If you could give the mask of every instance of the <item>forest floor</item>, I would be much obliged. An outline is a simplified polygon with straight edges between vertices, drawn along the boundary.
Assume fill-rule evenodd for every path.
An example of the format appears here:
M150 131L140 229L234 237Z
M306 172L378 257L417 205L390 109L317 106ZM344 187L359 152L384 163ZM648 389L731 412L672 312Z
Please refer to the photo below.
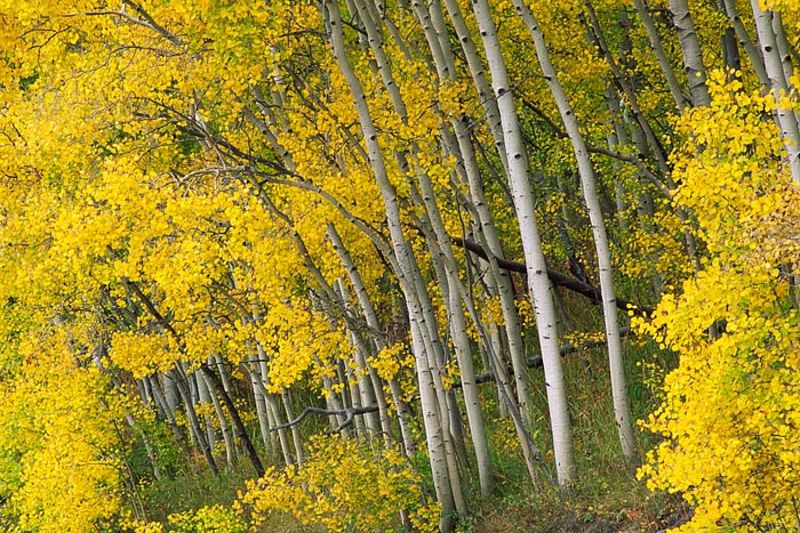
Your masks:
M531 485L519 450L511 421L500 416L495 388L487 384L481 391L495 473L495 484L491 498L480 498L475 487L466 483L465 489L470 515L459 520L458 530L465 533L548 532L630 533L664 531L688 520L691 512L679 496L653 493L622 460L612 409L606 356L603 348L578 351L563 359L569 398L579 482L568 496L554 487L538 491ZM230 505L251 475L243 465L233 471L227 471L217 478L191 475L171 479L167 484L155 484L147 489L148 508L158 510L155 519L164 519L171 513L212 504ZM630 338L625 340L626 368L634 418L642 419L657 406L657 392L663 372L652 374L654 368L668 369L674 364L669 355L646 343L639 343ZM552 463L544 379L540 368L530 372L532 399L532 424L535 429L532 436L540 446L547 462ZM319 529L300 526L291 516L275 516L262 526L264 532L315 532ZM640 431L640 444L643 451L654 446L653 436ZM586 322L595 322L598 317L588 316ZM592 331L591 324L585 324L584 329ZM310 424L305 430L314 432Z
M477 533L514 533L518 532L555 533L624 533L661 532L682 524L690 518L690 511L683 501L678 498L653 497L638 502L632 501L622 501L587 504L581 497L574 497L544 505L542 501L492 504L483 505L470 521L462 526L462 531Z

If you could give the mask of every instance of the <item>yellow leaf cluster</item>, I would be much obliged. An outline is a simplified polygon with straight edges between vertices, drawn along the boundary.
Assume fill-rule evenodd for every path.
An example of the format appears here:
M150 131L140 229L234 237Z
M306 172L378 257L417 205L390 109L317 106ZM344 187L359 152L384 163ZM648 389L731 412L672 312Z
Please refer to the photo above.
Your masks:
M665 438L650 454L640 473L651 487L681 493L695 508L693 520L681 529L687 531L710 530L723 526L750 531L800 527L796 511L800 482L800 442L796 428L800 418L800 380L798 370L800 347L800 319L787 284L798 266L797 227L800 190L792 184L782 164L782 142L773 123L761 119L769 101L758 94L746 94L736 82L729 83L718 73L711 76L712 106L693 110L681 119L680 127L687 140L675 157L676 176L681 183L675 199L696 213L701 237L711 254L700 271L684 283L679 293L665 295L651 320L638 322L663 347L680 353L680 365L664 379L664 403L643 425Z
M289 513L305 525L319 525L332 532L382 530L394 529L398 524L400 511L405 510L418 531L436 531L438 519L438 504L425 504L420 477L402 454L390 449L377 449L357 440L336 436L315 438L310 445L310 456L299 470L289 469L279 471L271 468L261 480L248 482L247 490L236 503L238 509L249 512L256 525L274 513Z

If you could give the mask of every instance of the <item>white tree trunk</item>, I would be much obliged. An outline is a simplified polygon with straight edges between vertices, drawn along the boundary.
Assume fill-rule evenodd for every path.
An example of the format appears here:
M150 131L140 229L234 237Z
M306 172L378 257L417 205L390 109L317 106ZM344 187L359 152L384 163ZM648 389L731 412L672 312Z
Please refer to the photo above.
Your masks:
M195 380L198 392L198 404L209 406L211 403L209 388L201 372L192 374L194 380ZM213 451L216 444L216 433L212 422L212 418L210 414L204 414L203 416L206 434L209 445Z
M297 464L302 464L304 461L304 453L302 441L302 436L298 424L293 424L290 429L291 431ZM281 391L281 398L286 414L288 420L293 420L295 418L288 390Z
M793 68L790 50L790 46L788 42L784 27L781 13L778 11L772 11L772 26L776 41L776 44L783 69L785 78L788 82L793 75Z
M508 168L502 125L497 103L486 75L483 64L469 29L457 0L445 0L445 5L457 37L465 56L473 82L477 90L478 97L483 107L485 117L494 141L496 150L500 157L505 169Z
M505 65L487 0L477 0L472 4L479 26L492 78L492 82L503 126L506 153L509 166L509 177L514 198L514 204L520 228L528 275L544 367L553 438L553 445L559 483L563 486L570 486L574 481L576 476L571 426L557 336L556 315L546 263L542 249L534 208L535 204L530 182L527 158Z
M644 0L633 0L634 5L639 16L646 30L651 47L658 61L659 66L666 79L671 94L680 114L686 106L686 102L681 88L676 75L661 42L661 38L645 4Z
M454 268L456 264L451 245L434 199L432 185L426 175L422 176L421 181L423 197L422 202L430 214L429 221L435 234L428 239L433 261L439 264L444 273L444 278L441 283L452 343L459 365L462 387L470 430L477 463L482 494L487 495L491 489L491 469L488 446L478 393L473 363L460 294L456 287L458 275ZM451 419L451 424L457 422Z
M638 455L623 364L621 340L617 318L617 311L610 251L606 229L596 188L596 178L588 151L576 117L567 99L550 58L544 36L532 12L519 0L514 0L514 4L531 32L542 72L556 102L564 125L571 142L577 163L582 185L584 198L589 216L598 259L600 285L609 361L615 418L624 457L630 463L634 463Z
M795 113L781 102L782 98L788 96L788 84L772 24L774 12L762 10L758 0L751 0L751 3L760 45L767 73L772 91L777 103L777 116L788 157L788 163L793 181L800 182L800 131Z
M670 10L673 16L673 23L676 28L684 59L684 64L693 105L697 107L710 105L710 98L706 83L706 77L701 48L695 30L688 4L688 0L670 0Z
M200 377L204 380L210 399L214 407L216 413L224 443L226 454L226 460L229 466L233 466L235 463L235 450L231 434L231 430L228 424L224 413L213 386L207 381L204 375Z
M173 416L179 404L179 396L175 382L168 374L162 374L164 389L164 396L165 402Z
M255 372L249 372L248 376L251 382L251 386L253 389L256 412L259 424L259 428L265 450L271 455L275 453L272 444L271 434L266 402L262 391L258 384L258 378Z
M516 307L511 280L507 273L500 271L489 261L490 274L500 298L504 324L514 376L518 404L527 424L531 416L527 364L519 317ZM463 123L455 123L456 137L459 147L459 152L467 179L472 200L479 219L481 232L491 253L499 259L504 259L504 254L493 219L488 207L480 177L480 171L474 156L474 147Z
M280 407L274 394L270 393L267 388L269 383L269 376L266 352L261 344L257 342L256 344L258 361L255 367L254 373L258 387L260 388L269 414L273 421L272 427L283 425L283 418ZM279 442L286 466L293 464L289 446L288 436L285 427L277 430Z
M350 405L357 409L362 407L362 404L360 390L360 385L350 365L347 361L343 361L344 373L346 380L346 388L349 392ZM353 423L356 435L363 437L365 436L369 437L370 431L365 434L364 429L367 425L363 416L355 416Z
M201 429L194 406L186 375L179 367L180 363L177 363L173 376L186 411L191 434L194 436L194 440L201 450L212 472L218 474L218 468L211 449L205 435Z
M759 52L754 45L752 40L739 14L736 4L736 0L723 0L724 6L724 10L733 28L739 43L745 51L762 87L768 89L770 85L763 59Z
M452 120L456 145L449 139L453 136L444 132L444 143L461 164L478 216L478 221L485 238L489 243L489 249L497 258L503 258L503 251L485 197L468 127L464 120ZM530 410L528 376L525 351L510 278L504 273L495 268L490 261L490 277L500 296L506 332L513 369L519 408L523 414L526 424L530 426ZM497 127L492 127L492 132L500 139L496 143L506 170L509 166L504 151L505 141L502 137L502 125L499 121L499 113L495 99L491 97L491 92L469 31L464 23L463 16L458 5L453 3L447 7L472 73L473 80L479 92L487 95L486 101L491 102L491 106L485 106L485 112L491 123L491 117L494 113L498 117ZM444 24L441 8L438 0L430 4L433 23ZM451 62L446 68L439 68L440 72L454 72L455 67L452 63L452 53L444 53L444 58L449 57ZM454 264L454 258L451 247L448 242L449 254L446 259ZM450 50L448 41L439 40L442 46ZM451 74L450 80L442 77L442 81L451 81L455 80L455 75ZM470 61L470 56L476 59Z

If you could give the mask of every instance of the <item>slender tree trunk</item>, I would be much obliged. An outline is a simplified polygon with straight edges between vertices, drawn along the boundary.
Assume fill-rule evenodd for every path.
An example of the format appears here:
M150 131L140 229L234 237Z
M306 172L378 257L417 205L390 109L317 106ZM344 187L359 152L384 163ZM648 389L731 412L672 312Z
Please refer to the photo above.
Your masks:
M522 335L519 315L517 311L510 275L493 268L490 262L490 274L496 285L502 308L504 325L514 376L518 404L526 423L530 424L530 395L527 377L526 355ZM481 231L489 249L496 258L504 259L504 253L494 223L493 217L489 211L480 177L480 172L474 157L473 144L462 122L455 124L457 140L471 195L480 223Z
M344 370L350 397L350 405L354 408L362 408L360 389L360 385L357 378L354 375L354 373L347 361L344 361ZM367 427L366 422L363 416L358 415L354 417L354 425L357 435L361 436L365 436L364 428ZM369 437L372 432L367 432L366 436Z
M784 27L781 13L778 11L772 11L772 28L775 35L775 39L778 52L784 72L784 76L788 83L793 75L793 68L790 50L790 45L787 39Z
M259 428L265 450L270 454L275 453L272 443L269 420L269 416L267 412L267 408L263 392L259 386L257 375L259 371L248 371L248 375L253 389L255 407L259 424Z
M673 16L673 22L677 32L684 59L684 64L691 96L692 104L696 107L710 105L710 98L706 82L706 77L701 48L695 30L689 7L688 0L670 0L670 10Z
M611 259L608 237L596 189L596 178L590 157L576 117L568 101L551 60L544 36L532 12L519 0L514 0L514 4L531 32L542 71L559 110L561 118L570 140L577 163L583 190L583 194L590 220L598 259L599 273L606 336L607 340L615 418L624 457L630 463L636 463L638 455L623 364L621 339L619 329ZM593 10L589 4L590 16L596 21Z
M354 353L355 368L351 370L352 379L355 383L351 383L354 393L358 395L357 403L361 406L365 406L374 405L375 401L373 397L370 384L368 384L369 376L366 369L365 355L358 344L354 334L350 331L350 343ZM377 414L373 412L362 415L364 426L367 430L366 437L371 440L379 434L381 428ZM353 398L354 404L357 400Z
M477 459L481 489L487 494L491 483L488 447L474 376L474 372L460 299L457 292L448 290L458 273L443 265L439 255L443 254L452 263L453 254L449 237L445 231L430 179L425 169L421 168L417 159L418 147L412 145L411 160L423 194L417 201L425 210L431 234L427 236L434 266L437 270L448 316L451 333L462 379L463 389L473 444ZM412 6L422 26L439 75L443 78L451 78L453 61L440 14L432 16L425 6L415 1ZM407 112L382 49L382 39L377 28L367 26L366 30L369 36L369 40L380 66L380 73L385 86L392 96L393 106L404 122L408 121ZM448 393L443 409L450 404L449 415L450 433L458 448L463 448L463 434L458 410ZM431 329L431 337L434 341L438 332ZM423 305L428 308L427 300ZM454 475L451 468L451 480ZM456 494L461 491L454 489ZM460 498L456 497L457 505Z
M292 435L293 444L295 451L295 456L297 464L301 466L304 461L304 453L301 433L297 424L292 425L290 430ZM281 394L281 398L286 414L287 420L292 420L295 418L291 400L288 390L284 390Z
M686 105L686 101L676 75L662 44L661 38L649 12L644 0L633 0L634 6L646 30L651 47L657 59L660 68L665 77L668 86L679 113L682 113Z
M502 124L497 103L484 69L483 63L457 0L445 0L445 5L467 62L473 83L477 90L479 100L483 106L484 114L495 144L496 150L503 164L504 168L508 168Z
M145 451L152 468L154 480L161 480L161 472L149 438L146 432L137 425L135 419L130 413L126 413L125 416L126 422L132 430L136 431L141 436Z
M229 427L223 410L215 392L211 385L204 376L203 376L210 400L213 404L220 428L224 443L226 454L226 460L229 466L233 466L235 463L235 448L231 436Z
M739 14L736 4L736 0L723 0L724 10L733 28L739 43L745 51L762 87L768 89L770 85L763 59L753 42Z
M507 390L511 390L502 359L497 366L498 379L495 385L497 389L499 416L504 419L509 417L508 408L506 404L503 400L501 387L506 387ZM498 354L504 353L504 347L500 328L495 324L490 324L489 327L491 342L491 350ZM491 355L487 346L485 349L487 358L486 363L487 368L491 367L488 359Z
M447 234L438 207L435 202L432 184L423 170L418 173L423 197L417 199L426 211L423 227L430 227L428 239L432 262L441 273L440 286L442 290L453 346L459 365L462 386L470 429L479 472L479 477L482 493L488 494L491 486L491 471L488 446L478 393L469 341L462 306L462 301L455 287L458 275L454 268L456 264L449 236ZM450 424L456 444L463 443L463 436L457 429L460 424L460 417L457 409L450 409Z
M188 385L186 381L182 379L185 375L180 371L173 379L177 386L177 388L185 407L190 428L195 439L198 444L213 474L218 476L219 472L218 467L205 436L201 430Z
M157 374L152 376L156 383L152 388L156 402L162 405L162 410L169 426L176 439L180 444L188 459L192 455L185 434L178 424L174 414L177 407L177 398L174 399L175 404L171 404L166 398L166 393L162 394L161 389L157 384L159 380ZM174 382L166 375L162 375L165 383L164 389L168 391L167 382L171 385L172 392L176 394Z
M195 381L198 392L198 405L203 406L203 410L206 411L202 416L204 421L205 431L208 442L213 452L216 445L216 434L211 414L207 412L207 407L211 405L211 401L206 381L200 374L192 374L192 379Z
M239 438L246 453L258 477L263 477L265 470L240 417L237 409L230 396L225 390L221 380L214 370L210 368L207 364L202 364L200 368L224 403L232 420L234 430Z
M781 101L788 95L788 85L773 25L774 12L770 10L765 11L761 9L759 0L750 0L755 20L758 37L772 91L777 103L777 116L785 146L788 154L788 165L794 182L800 182L800 130L795 113Z
M443 124L443 144L458 161L457 170L461 170L464 174L477 208L469 211L477 211L477 219L485 237L490 240L489 249L499 257L504 256L485 198L479 172L474 156L474 149L465 116L460 120L453 120L452 124L455 134L455 140ZM489 262L491 280L499 289L513 368L520 411L527 426L531 426L527 372L524 349L510 279L502 273ZM467 56L475 54L475 49L469 32L463 24L463 19L458 5L449 5L448 9L458 33L462 48ZM475 84L479 84L479 92L491 94L480 61L469 62ZM438 0L430 4L433 22L444 20ZM529 444L526 440L522 439L520 443L527 461L532 457ZM496 102L491 97L492 109L486 108L487 118L493 113L499 113ZM537 483L533 462L529 462L532 482ZM452 251L444 257L448 263L455 265L454 257ZM438 72L454 72L456 66L448 65L448 69L440 68ZM502 126L498 121L498 127L492 131L502 137ZM497 145L503 155L505 143L502 139ZM439 40L441 44L449 50L449 43ZM507 159L502 157L504 168L508 168ZM448 79L443 77L441 81L454 81L454 77ZM508 382L506 377L501 385L507 387ZM483 347L491 352L492 347L487 345ZM501 405L505 408L505 401L501 401ZM452 54L444 54L452 59Z
M330 410L342 411L344 408L339 398L334 391L333 382L329 376L323 375L322 379L326 397L326 404ZM336 431L344 422L346 418L342 415L336 415L330 418L332 431ZM325 364L315 355L315 362L321 367ZM344 435L344 428L342 432Z
M282 454L286 465L288 466L293 464L289 447L289 443L286 429L282 427L284 421L282 416L280 407L273 394L268 391L267 388L269 381L268 369L266 361L266 354L260 343L256 343L258 364L257 362L250 381L254 381L260 389L265 401L269 414L273 420L272 427L280 427L277 431ZM250 372L245 363L240 366L248 373Z
M382 381L368 361L370 353L369 346L353 323L353 318L349 318L348 326L355 351L356 359L363 377L362 387L367 391L366 405L378 404L378 417L373 416L371 420L373 425L372 430L374 435L381 433L384 440L388 439L391 434L388 412ZM337 280L337 289L345 310L352 317L356 316L346 288L341 280Z
M221 356L217 354L213 356L212 360L209 361L209 365L216 366L219 373L225 390L229 394L233 394L230 379L229 372L224 361Z
M179 396L175 382L168 374L161 374L164 386L164 400L169 410L174 416L179 404Z
M487 0L479 0L473 3L492 77L492 81L502 121L514 203L520 228L526 261L529 284L531 291L544 367L552 429L554 451L559 482L562 486L569 486L574 482L576 474L570 422L556 328L557 321L546 264L534 212L534 200L529 178L528 164L510 85Z

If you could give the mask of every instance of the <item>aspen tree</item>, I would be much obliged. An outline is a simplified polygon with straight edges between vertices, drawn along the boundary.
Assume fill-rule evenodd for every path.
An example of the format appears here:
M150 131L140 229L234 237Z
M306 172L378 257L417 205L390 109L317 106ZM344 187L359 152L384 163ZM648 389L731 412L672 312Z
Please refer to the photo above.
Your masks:
M788 163L793 181L800 182L800 128L798 124L797 115L782 101L788 94L789 89L785 73L785 66L781 55L773 25L775 15L772 10L762 10L759 0L751 0L751 4L759 43L771 89L777 105L776 109L777 121L779 125L788 155Z
M754 70L763 88L768 88L770 84L764 64L763 60L743 22L739 13L735 0L723 0L723 8L733 28L737 38L740 44L747 54L751 66Z
M342 34L342 24L337 3L329 0L324 3L329 18L331 40L337 62L349 85L357 109L373 172L378 182L385 206L387 219L395 255L403 275L409 277L406 293L412 325L412 339L414 339L418 378L426 428L426 436L437 497L442 504L441 530L451 530L453 526L451 516L454 503L450 477L459 473L448 473L451 469L444 446L447 436L443 436L442 422L447 417L441 417L439 410L443 407L434 390L431 372L431 358L436 356L419 338L424 334L421 328L427 328L417 303L413 301L415 278L414 258L401 228L397 196L394 188L387 178L382 152L377 142L377 133L364 97L363 89L346 56Z
M235 456L234 447L226 418L223 410L215 392L204 376L201 377L208 392L209 398L213 406L220 428L224 443L226 455L226 461L229 466L233 466L235 462Z
M202 416L204 423L204 428L207 441L210 448L213 451L216 445L216 435L211 415L208 411L208 407L211 405L211 401L206 381L202 375L191 374L190 378L196 385L198 393L197 403L195 407L202 407L204 412Z
M660 68L666 80L673 99L679 112L682 112L686 106L686 102L680 85L661 41L661 38L649 12L645 0L633 0L634 6L641 21L647 32L651 48L657 59Z
M673 22L676 29L683 55L683 61L690 91L693 106L706 106L710 103L710 99L706 82L706 76L701 47L695 31L694 23L690 10L688 0L670 0L669 8L673 17Z
M514 203L525 253L528 277L536 317L537 329L542 356L545 363L545 375L553 438L554 451L559 483L564 486L569 486L574 482L576 474L571 430L556 328L556 314L545 262L534 212L534 201L530 183L527 159L504 61L487 0L479 0L473 4L492 77L492 82L503 126L506 152L509 165L509 179L514 195Z

